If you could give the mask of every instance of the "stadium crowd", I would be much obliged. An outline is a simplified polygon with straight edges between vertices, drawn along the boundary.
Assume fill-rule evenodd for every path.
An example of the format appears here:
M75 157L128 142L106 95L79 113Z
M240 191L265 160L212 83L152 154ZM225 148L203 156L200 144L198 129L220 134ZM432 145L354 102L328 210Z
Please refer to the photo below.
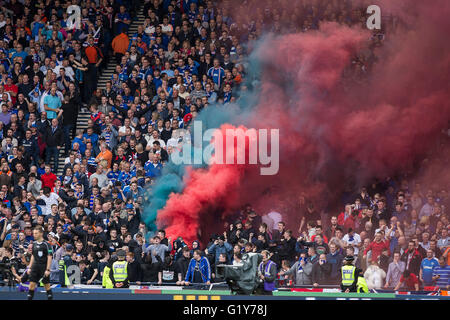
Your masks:
M1 147L0 196L1 200L0 237L0 258L2 262L13 261L13 276L18 282L28 266L33 240L32 229L39 225L45 229L45 238L53 248L51 281L67 285L67 270L73 265L79 268L81 284L102 283L104 269L113 262L119 249L126 252L130 282L175 283L179 284L221 282L214 268L221 263L230 264L239 259L242 252L269 250L277 267L280 284L319 286L340 284L339 270L344 256L354 255L371 288L405 288L413 290L430 286L448 287L449 276L448 209L450 205L446 187L414 186L412 181L391 181L365 188L346 202L342 213L321 218L312 204L306 204L297 239L281 220L270 226L248 205L230 222L222 235L214 235L204 248L199 242L185 244L181 238L167 239L163 229L150 239L146 239L147 229L141 218L145 197L145 190L161 173L162 168L198 113L212 103L226 104L238 99L249 67L246 60L256 40L265 32L285 33L314 31L323 20L352 25L365 25L365 8L352 7L352 1L297 1L293 8L291 1L280 1L278 8L259 8L257 1L243 1L237 15L231 15L231 3L206 0L153 0L144 2L145 21L134 35L126 32L136 16L139 1L31 0L3 0L0 15L0 133ZM357 55L347 75L358 83L376 60L372 52L384 41L381 33L370 39L369 54ZM81 7L81 29L69 28L66 7L72 3ZM97 88L98 75L111 60L117 63L114 73L104 89ZM87 130L76 129L78 114L83 108L90 111ZM61 147L65 154L63 173L56 175ZM254 20L245 12L255 12Z

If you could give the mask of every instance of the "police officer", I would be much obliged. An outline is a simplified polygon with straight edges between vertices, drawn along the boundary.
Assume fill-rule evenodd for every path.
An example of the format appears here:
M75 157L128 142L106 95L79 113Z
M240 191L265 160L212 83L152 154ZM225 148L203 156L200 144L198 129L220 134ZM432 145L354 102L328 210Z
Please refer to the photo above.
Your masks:
M33 229L33 236L35 240L33 243L32 251L32 255L30 263L30 267L27 272L29 276L30 280L28 295L28 300L32 300L34 296L36 286L41 280L41 278L47 293L48 300L52 300L53 296L52 291L50 285L50 269L52 258L52 246L48 242L44 241L43 234L44 232L42 227L38 226Z
M117 255L118 261L114 262L110 271L109 276L113 284L114 288L125 288L129 287L128 263L125 259L126 258L126 254L124 250L118 250Z
M363 270L357 268L353 265L354 257L349 255L344 258L344 264L341 268L341 277L342 281L341 284L341 288L342 292L357 292L357 286L359 275L362 271Z

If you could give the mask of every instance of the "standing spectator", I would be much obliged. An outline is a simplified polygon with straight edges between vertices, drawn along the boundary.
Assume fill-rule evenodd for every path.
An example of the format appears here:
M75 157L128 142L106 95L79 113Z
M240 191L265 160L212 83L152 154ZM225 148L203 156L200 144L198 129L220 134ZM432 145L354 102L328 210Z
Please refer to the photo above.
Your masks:
M130 252L126 253L126 260L128 264L127 266L128 270L129 282L133 282L132 283L136 282L140 283L142 276L142 272L140 263L136 260L133 252Z
M225 254L229 261L231 261L232 254L233 250L233 247L229 243L225 241L224 235L220 235L208 249L208 253L214 255L215 264L217 264L219 259L220 254Z
M440 289L449 290L450 288L450 266L448 265L447 265L445 257L441 256L439 259L439 266L436 266L433 271L433 275L432 279L435 283Z
M348 228L348 232L342 239L346 244L353 247L356 255L359 253L359 248L361 244L361 239L360 235L356 233L354 229L350 228L349 230Z
M57 172L59 157L59 151L63 143L63 133L58 124L58 120L54 117L51 122L51 126L46 129L44 136L45 141L47 146L45 151L46 153L46 164L50 164L51 159L53 156L54 164L53 169Z
M415 247L415 245L414 241L409 241L408 245L408 249L404 252L401 258L402 261L406 264L405 268L411 272L418 276L419 274L421 264L422 260L421 256L419 252Z
M183 285L184 283L184 279L186 278L186 274L191 260L189 247L186 246L182 248L182 256L176 260L177 274L178 278L177 276L178 281L175 283L178 285Z
M328 262L326 258L326 254L322 253L324 254L320 254L318 261L315 262L313 266L312 273L312 279L313 285L314 287L318 287L320 285L324 285L329 284L329 279L331 272L331 266Z
M91 96L93 92L97 89L96 80L98 76L98 69L101 64L103 60L103 55L101 51L94 43L94 37L89 35L87 40L88 46L83 50L86 56L89 64L89 69L88 78L95 80L87 82L91 85L85 87L86 96Z
M129 42L129 38L123 30L113 39L112 44L112 48L114 52L115 56L117 62L120 63L122 57L127 51Z
M329 245L329 249L330 251L326 256L327 263L330 264L331 268L329 279L330 284L338 284L340 279L340 273L339 271L342 265L342 260L343 262L344 256L340 254L336 247L337 246L333 243Z
M47 114L47 119L51 120L55 119L62 114L62 109L61 111L62 103L61 99L58 94L57 96L57 91L56 87L52 87L50 90L50 94L46 95L43 100L44 108Z
M222 85L223 79L225 76L225 70L220 66L220 62L219 59L214 59L213 62L213 67L210 68L207 73L208 77L211 77L213 81L215 90L219 90L220 89Z
M434 254L432 250L428 249L426 252L427 256L422 261L420 267L419 279L423 284L425 286L432 286L433 284L433 272L435 268L439 266L439 262L435 257L434 259Z
M53 189L57 180L57 178L55 174L51 172L51 168L49 164L45 165L45 173L42 175L41 175L40 179L42 183L42 188L48 187L49 189Z
M434 207L434 198L430 195L428 196L427 197L427 201L422 207L420 210L418 218L420 219L424 216L430 217L432 215Z
M292 237L292 231L287 229L284 233L284 237L281 239L279 249L279 256L281 260L286 260L292 265L295 259L295 255L296 239Z
M193 257L190 262L186 274L185 281L184 285L188 285L191 283L204 283L208 285L211 283L211 268L209 262L207 258L201 255L201 250L194 250Z
M370 244L364 251L364 255L363 257L365 260L368 251L371 250L372 252L372 261L378 261L378 258L381 254L384 248L387 248L389 252L389 242L384 240L383 241L383 236L381 232L377 232L375 236L375 239Z
M161 258L161 261L165 261L164 260L166 253L171 251L172 247L171 239L169 237L168 245L162 244L161 245L161 240L159 236L155 236L151 239L153 239L153 243L144 249L144 254L146 254L151 251L152 255L152 262L155 263L157 258L153 255L153 251L154 252Z
M335 237L335 231L338 226L338 220L336 216L332 216L330 219L330 225L326 231L325 234L328 239Z
M73 101L67 93L64 97L64 102L62 105L62 127L64 135L65 155L67 157L71 148L71 140L70 136L75 133L77 120L78 116L78 106L73 103Z
M377 261L372 260L370 265L367 269L364 274L364 277L367 283L368 288L371 289L380 289L383 287L384 279L386 278L386 274L384 270L379 267Z
M393 257L393 261L389 264L388 272L387 273L385 286L384 286L386 289L390 287L395 288L400 283L400 279L406 267L406 263L400 260L401 256L399 252L395 252Z
M445 248L449 246L450 242L449 241L448 230L447 228L443 228L441 231L439 240L437 242L437 246L441 251L445 250Z
M286 279L290 275L294 275L295 285L299 286L306 285L312 285L311 273L312 275L313 264L309 262L306 256L306 252L302 252L298 261L293 264L287 271L282 271L278 274L281 276L285 276Z

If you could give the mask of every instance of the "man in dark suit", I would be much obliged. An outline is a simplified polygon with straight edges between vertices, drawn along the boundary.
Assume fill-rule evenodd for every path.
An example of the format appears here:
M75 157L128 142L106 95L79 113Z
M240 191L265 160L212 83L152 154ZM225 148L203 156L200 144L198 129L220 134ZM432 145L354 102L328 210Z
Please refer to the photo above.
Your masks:
M58 121L55 117L51 122L51 126L46 128L44 135L44 140L47 146L46 149L46 163L49 164L52 157L54 158L54 165L53 169L56 173L58 166L59 150L63 143L63 133L61 129L58 124Z

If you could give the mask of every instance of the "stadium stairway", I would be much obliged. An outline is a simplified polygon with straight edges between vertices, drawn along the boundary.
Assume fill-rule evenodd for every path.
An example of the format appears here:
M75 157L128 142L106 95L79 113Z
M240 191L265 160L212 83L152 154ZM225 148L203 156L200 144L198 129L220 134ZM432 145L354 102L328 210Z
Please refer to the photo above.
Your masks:
M98 80L97 86L97 90L101 90L105 88L106 82L111 79L111 77L115 69L116 63L115 59L113 57L104 69L102 70ZM143 24L145 20L144 10L144 6L141 4L136 16L132 21L129 27L128 33L127 33L130 38L133 34L137 32L138 26ZM83 130L87 128L87 123L90 116L90 112L86 108L82 108L79 113L76 128ZM57 172L57 176L63 174L64 162L65 158L64 153L65 148L64 147L60 149L60 151ZM73 135L71 138L73 139Z

